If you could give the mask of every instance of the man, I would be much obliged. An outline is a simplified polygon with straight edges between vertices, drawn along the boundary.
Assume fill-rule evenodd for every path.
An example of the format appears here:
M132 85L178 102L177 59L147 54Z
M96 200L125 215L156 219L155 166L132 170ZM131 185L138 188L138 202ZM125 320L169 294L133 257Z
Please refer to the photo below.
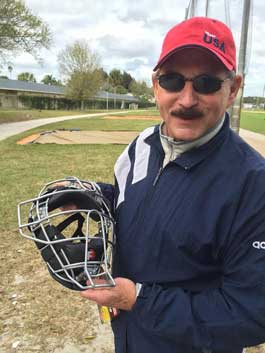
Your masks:
M103 191L111 200L114 192L115 216L117 227L117 247L114 266L116 287L104 289L90 289L82 292L82 296L100 304L120 309L120 313L111 321L115 339L116 353L173 353L209 352L220 353L240 353L245 347L265 342L265 160L229 128L229 116L225 111L233 103L241 83L241 77L235 74L236 66L235 44L230 30L222 23L214 19L194 17L172 28L165 37L161 54L153 73L153 84L156 101L162 120L162 125L146 129L128 147L119 158L115 167L116 184L114 190L108 185L101 185Z

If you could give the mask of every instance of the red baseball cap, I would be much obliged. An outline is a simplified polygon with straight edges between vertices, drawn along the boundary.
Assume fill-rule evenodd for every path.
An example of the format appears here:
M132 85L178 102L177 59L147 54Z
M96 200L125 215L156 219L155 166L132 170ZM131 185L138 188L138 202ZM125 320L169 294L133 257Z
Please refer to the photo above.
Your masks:
M225 66L229 71L236 70L236 51L234 39L231 30L223 23L215 19L204 17L192 17L192 18L184 21L170 29L166 35L162 46L162 50L157 64L154 69L155 72L168 58L179 50L192 47L199 47L207 49L215 55Z

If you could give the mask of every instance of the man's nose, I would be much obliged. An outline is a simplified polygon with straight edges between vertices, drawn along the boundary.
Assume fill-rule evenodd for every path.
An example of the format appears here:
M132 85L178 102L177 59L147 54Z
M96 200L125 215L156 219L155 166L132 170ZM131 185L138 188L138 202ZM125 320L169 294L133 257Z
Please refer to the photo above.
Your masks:
M184 108L191 108L197 105L198 103L198 96L195 90L193 89L192 82L187 81L186 80L185 85L178 95L178 103Z

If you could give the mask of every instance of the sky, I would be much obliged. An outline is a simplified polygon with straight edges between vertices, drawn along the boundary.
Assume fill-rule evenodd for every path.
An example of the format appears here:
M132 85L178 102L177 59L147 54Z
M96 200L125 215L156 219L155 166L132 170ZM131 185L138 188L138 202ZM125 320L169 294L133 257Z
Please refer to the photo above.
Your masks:
M10 74L6 67L1 70L0 74L15 79L19 73L27 71L34 74L38 82L47 74L51 74L57 78L61 78L58 71L57 56L60 51L77 40L86 40L92 51L98 53L101 59L101 65L108 73L114 68L127 71L137 80L145 80L150 86L152 71L159 57L163 39L166 33L171 27L185 19L185 12L190 0L62 0L24 0L27 6L44 21L48 24L52 34L53 41L50 50L43 49L40 53L43 60L41 66L30 54L23 54L11 59L13 70ZM244 96L263 96L265 85L265 48L264 44L265 32L265 0L253 0L252 13L247 55L247 68L244 92ZM209 17L214 17L227 23L233 31L236 43L239 49L243 4L243 0L211 0L209 4ZM197 15L205 16L205 0L198 0ZM229 3L229 13L224 11Z

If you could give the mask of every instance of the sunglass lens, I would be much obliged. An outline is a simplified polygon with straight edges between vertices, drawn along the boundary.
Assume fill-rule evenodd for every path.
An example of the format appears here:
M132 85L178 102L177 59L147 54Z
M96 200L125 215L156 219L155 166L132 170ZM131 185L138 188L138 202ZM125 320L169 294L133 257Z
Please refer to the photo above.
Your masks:
M193 80L193 86L195 90L199 93L206 94L213 93L217 91L221 88L221 83L222 81L215 77L210 76L206 75L202 75L197 77Z
M181 75L175 74L164 74L166 75L162 75L158 78L159 84L162 88L168 90L166 91L174 92L178 92L182 90L184 88L185 84L185 79Z
M200 75L192 79L185 79L181 74L175 73L171 73L169 74L165 74L158 77L159 85L164 89L170 92L180 92L184 87L186 81L192 81L194 90L201 94L210 94L215 92L219 90L223 81L216 77L212 76L206 74Z

